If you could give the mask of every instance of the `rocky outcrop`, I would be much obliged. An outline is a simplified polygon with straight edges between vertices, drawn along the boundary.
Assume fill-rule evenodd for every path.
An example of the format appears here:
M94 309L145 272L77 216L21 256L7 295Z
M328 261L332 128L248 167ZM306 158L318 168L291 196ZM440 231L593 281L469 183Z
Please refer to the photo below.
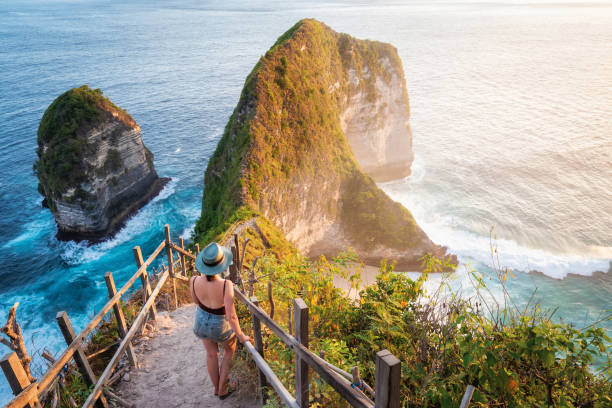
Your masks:
M140 128L129 114L103 96L101 91L82 86L71 90L58 97L45 112L38 130L38 159L34 167L39 179L39 190L45 197L44 203L52 212L58 227L58 239L88 240L94 242L107 238L119 229L128 216L152 199L163 187L169 179L158 177L153 165L153 155L143 143Z
M380 57L369 61L360 61L358 49L353 45L345 51L345 72L348 77L345 99L342 105L340 115L340 125L352 149L356 159L365 173L369 175L377 182L388 181L409 176L413 159L412 137L409 121L409 103L402 64L395 49L389 44L376 43L369 46L389 48Z
M317 20L302 20L281 37L259 61L247 79L240 99L206 171L202 214L195 231L203 242L222 231L227 222L253 212L262 214L275 224L300 251L311 256L336 254L352 247L363 260L377 265L382 259L395 260L403 270L420 268L419 258L428 252L444 258L446 249L435 245L418 226L408 210L388 197L367 173L379 179L407 175L412 160L411 137L408 122L408 101L400 62L395 48L388 44L358 39L335 32Z

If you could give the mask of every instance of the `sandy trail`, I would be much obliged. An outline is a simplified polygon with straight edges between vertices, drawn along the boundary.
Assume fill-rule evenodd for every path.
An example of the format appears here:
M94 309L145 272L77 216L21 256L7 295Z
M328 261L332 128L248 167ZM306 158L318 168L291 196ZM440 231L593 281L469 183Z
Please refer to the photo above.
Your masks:
M136 407L164 408L179 407L207 407L236 408L261 406L256 399L246 400L233 395L222 401L213 394L213 386L207 374L205 352L203 345L193 334L192 327L195 311L195 305L187 305L169 313L163 312L159 313L153 329L135 345L140 367L125 375L116 390L118 395Z

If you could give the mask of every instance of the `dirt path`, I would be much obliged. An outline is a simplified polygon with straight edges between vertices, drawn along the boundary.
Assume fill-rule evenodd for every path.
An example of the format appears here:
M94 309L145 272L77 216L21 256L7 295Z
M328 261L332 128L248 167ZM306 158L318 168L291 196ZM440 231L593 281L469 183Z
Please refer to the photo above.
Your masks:
M138 407L159 408L184 407L215 407L226 408L257 407L261 405L255 400L241 399L235 394L222 401L213 394L213 387L207 373L204 346L192 333L192 325L195 312L195 305L188 305L171 312L169 316L164 312L159 313L155 326L135 347L140 367L126 374L116 389L119 396Z

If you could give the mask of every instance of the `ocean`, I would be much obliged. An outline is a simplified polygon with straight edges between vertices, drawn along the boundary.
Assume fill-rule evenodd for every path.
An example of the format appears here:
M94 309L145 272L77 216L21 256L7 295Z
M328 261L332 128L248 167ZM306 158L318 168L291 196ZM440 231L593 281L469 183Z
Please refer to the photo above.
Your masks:
M611 2L493 1L416 1L412 2L298 1L125 1L121 2L33 0L21 1L6 0L0 3L0 220L0 325L14 302L20 302L18 313L31 353L36 354L46 347L55 353L65 347L55 321L55 313L65 309L78 331L107 299L103 273L111 270L119 287L136 270L131 248L140 244L145 258L163 238L163 224L170 224L173 236L189 238L200 212L204 171L240 94L246 76L276 38L301 18L312 17L353 36L389 42L396 46L403 62L410 101L415 157L412 176L380 185L392 198L406 205L429 236L458 255L462 263L451 285L455 290L470 294L469 267L491 274L491 239L497 247L501 265L514 270L507 284L517 303L525 303L537 287L535 298L547 308L559 307L556 317L582 328L612 311L612 6ZM113 102L126 109L141 126L143 139L154 155L158 175L173 179L160 195L133 217L113 239L93 246L55 240L56 227L49 211L42 208L32 167L35 157L37 127L45 109L59 94L83 83L102 90ZM10 400L10 389L0 375L0 404ZM611 322L602 323L612 335Z

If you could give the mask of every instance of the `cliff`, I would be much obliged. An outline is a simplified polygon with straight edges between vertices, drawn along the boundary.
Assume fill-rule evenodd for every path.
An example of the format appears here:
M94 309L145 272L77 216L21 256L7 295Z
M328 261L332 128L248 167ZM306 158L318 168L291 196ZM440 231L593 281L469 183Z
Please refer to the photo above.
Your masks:
M128 113L116 106L97 89L93 90L86 85L68 91L58 97L46 110L41 120L38 131L38 159L34 165L34 169L39 179L39 191L45 198L44 203L52 212L58 227L58 239L100 241L119 229L128 216L145 204L158 193L169 179L159 179L153 165L153 155L143 144L139 127Z
M239 101L205 173L205 187L201 217L196 226L196 233L203 242L222 230L228 219L236 218L237 210L245 208L264 215L303 253L311 256L335 254L352 247L364 261L377 264L382 259L396 260L400 268L417 269L420 265L418 259L427 252L443 257L446 249L433 244L417 225L410 212L379 189L368 173L380 179L407 175L412 158L411 137L408 122L408 100L400 61L395 48L388 44L355 39L345 34L338 34L317 20L302 20L283 35L259 61L247 79Z

